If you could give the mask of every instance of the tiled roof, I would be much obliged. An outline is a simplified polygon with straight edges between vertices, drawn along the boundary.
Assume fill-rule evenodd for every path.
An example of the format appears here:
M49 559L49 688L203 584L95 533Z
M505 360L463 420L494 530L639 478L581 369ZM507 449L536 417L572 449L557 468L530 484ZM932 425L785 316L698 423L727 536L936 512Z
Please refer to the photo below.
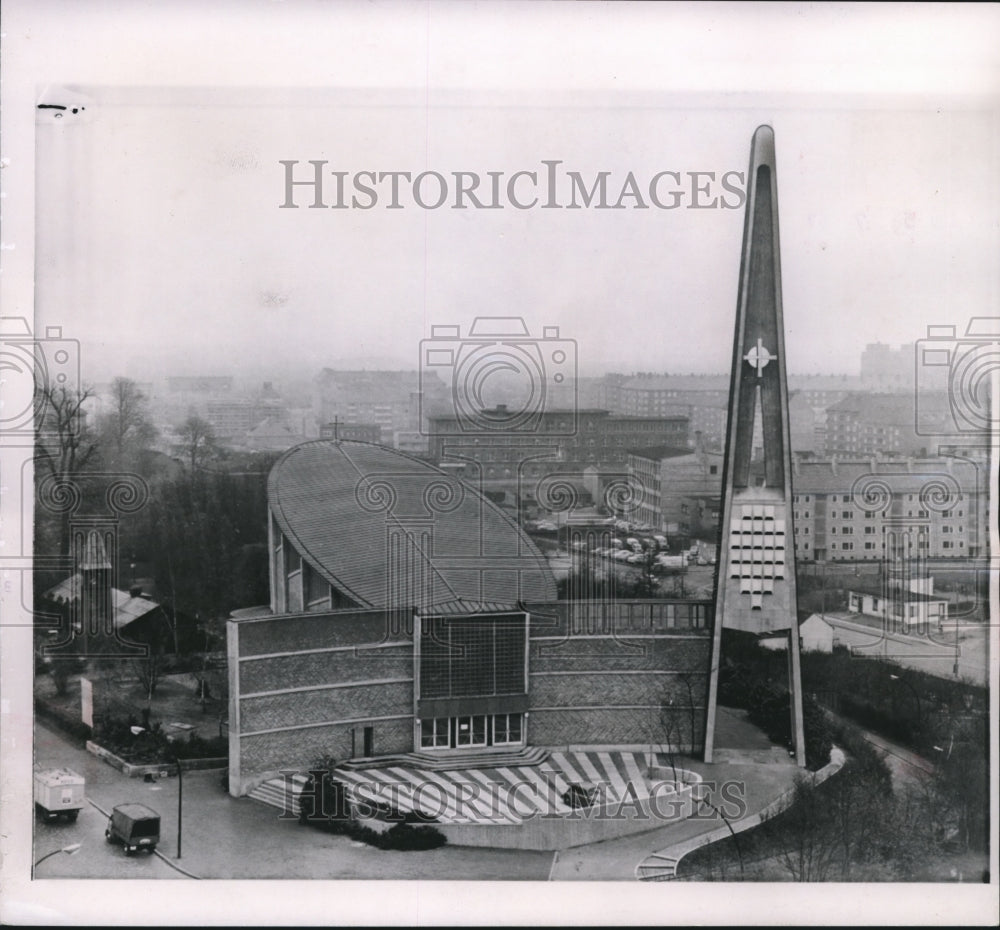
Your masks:
M121 629L134 621L158 608L159 604L145 597L139 596L134 597L127 592L112 588L115 609L114 624L116 629ZM68 604L80 599L82 582L80 573L77 573L65 579L45 593L44 597L60 604Z
M929 482L942 481L950 487L957 483L958 488L967 493L976 492L978 476L975 466L959 459L952 459L950 472L947 459L929 459L898 460L890 462L866 460L840 461L800 461L794 466L792 482L794 493L827 492L851 492L856 483L867 478L874 480L881 477L896 492L920 492Z
M254 427L247 431L246 436L250 438L265 437L286 437L293 440L302 436L286 422L276 417L267 417Z
M269 506L282 531L308 563L339 590L364 607L441 605L456 599L509 604L524 600L555 600L555 583L544 556L508 515L460 479L405 453L370 443L323 440L298 445L281 456L269 475ZM413 579L423 575L424 587L415 592Z
M503 604L492 602L478 602L467 600L463 598L458 598L454 600L438 604L434 604L421 609L420 613L425 616L457 616L473 613L492 613L509 612L523 609L514 604Z

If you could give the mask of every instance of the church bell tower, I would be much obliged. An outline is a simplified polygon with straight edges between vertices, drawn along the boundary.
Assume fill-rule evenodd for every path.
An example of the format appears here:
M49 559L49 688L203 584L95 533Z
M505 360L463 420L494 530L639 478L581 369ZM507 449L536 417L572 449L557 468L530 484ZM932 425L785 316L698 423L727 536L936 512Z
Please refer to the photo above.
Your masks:
M786 634L792 734L797 765L805 765L792 501L792 476L781 286L774 133L767 125L758 127L752 138L739 282L724 468L723 502L705 740L705 762L713 761L723 627L757 634ZM754 436L762 443L755 457Z

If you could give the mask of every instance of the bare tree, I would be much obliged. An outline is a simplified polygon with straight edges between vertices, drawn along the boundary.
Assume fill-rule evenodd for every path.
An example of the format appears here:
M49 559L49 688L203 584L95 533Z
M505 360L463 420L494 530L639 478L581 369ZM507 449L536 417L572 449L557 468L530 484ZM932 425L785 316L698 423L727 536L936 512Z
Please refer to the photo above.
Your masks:
M106 439L105 446L115 454L117 463L121 463L154 440L158 434L148 416L146 397L133 379L117 376L112 383L110 395L110 409L98 418L98 433Z
M84 405L93 393L91 389L73 389L51 385L46 385L39 389L39 406L36 439L36 459L47 473L59 484L66 484L83 471L97 452L98 443L87 423ZM60 552L64 554L69 552L71 512L63 509L60 519Z
M839 825L829 808L827 800L820 795L808 776L799 775L794 788L792 802L781 814L781 831L784 842L779 858L793 880L800 882L822 881L826 880L842 847L837 834Z
M151 645L146 655L132 660L130 664L133 671L146 693L148 706L150 705L159 683L168 667L168 660L159 643Z
M216 451L216 442L213 428L207 421L196 415L190 415L178 430L178 436L180 440L179 449L186 457L188 461L191 475L194 476L197 470Z

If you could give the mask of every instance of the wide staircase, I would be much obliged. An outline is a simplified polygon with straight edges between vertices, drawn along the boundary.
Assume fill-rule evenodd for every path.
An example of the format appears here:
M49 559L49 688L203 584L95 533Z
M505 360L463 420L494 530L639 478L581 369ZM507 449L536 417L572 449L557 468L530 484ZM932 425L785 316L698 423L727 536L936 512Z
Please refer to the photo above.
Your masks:
M570 815L578 805L572 799L582 791L601 799L601 803L617 804L627 798L644 799L654 790L661 793L678 790L669 777L661 777L669 760L643 751L546 749L533 747L514 751L417 752L348 761L334 769L333 775L353 795L360 791L366 799L379 798L402 812L417 811L444 824L515 824L537 817ZM251 790L250 797L295 816L300 794L309 786L310 776L306 771L274 777Z
M502 767L536 767L547 761L550 751L539 747L529 747L519 750L504 751L486 750L477 752L444 750L433 753L413 752L367 758L356 758L339 764L336 769L353 772L388 769L400 767L428 772L458 771ZM301 772L291 776L273 778L262 783L248 793L249 797L293 814L298 813L298 795L309 782L309 773Z
M415 768L427 771L459 771L467 769L493 768L503 766L536 766L541 764L549 757L549 750L538 747L528 747L520 750L493 750L471 751L466 749L458 750L441 750L434 752L416 752L352 759L339 764L337 768L348 770L379 769L396 767Z
M636 876L641 881L669 881L676 880L678 859L662 853L652 853L636 867Z
M262 783L248 793L248 797L255 799L285 812L292 816L298 817L298 795L309 779L307 775L297 774L287 780L283 778L275 778Z

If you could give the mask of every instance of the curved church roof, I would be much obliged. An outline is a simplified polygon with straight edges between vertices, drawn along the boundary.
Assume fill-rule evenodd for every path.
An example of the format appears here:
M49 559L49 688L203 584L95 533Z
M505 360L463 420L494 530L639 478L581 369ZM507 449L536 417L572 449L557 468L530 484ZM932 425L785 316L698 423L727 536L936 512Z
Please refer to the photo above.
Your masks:
M543 554L508 515L464 481L418 459L380 445L353 441L320 440L301 444L287 451L272 468L268 484L269 508L282 531L302 557L333 586L358 603L370 607L429 607L457 602L513 604L519 601L548 601L556 598L555 582Z

